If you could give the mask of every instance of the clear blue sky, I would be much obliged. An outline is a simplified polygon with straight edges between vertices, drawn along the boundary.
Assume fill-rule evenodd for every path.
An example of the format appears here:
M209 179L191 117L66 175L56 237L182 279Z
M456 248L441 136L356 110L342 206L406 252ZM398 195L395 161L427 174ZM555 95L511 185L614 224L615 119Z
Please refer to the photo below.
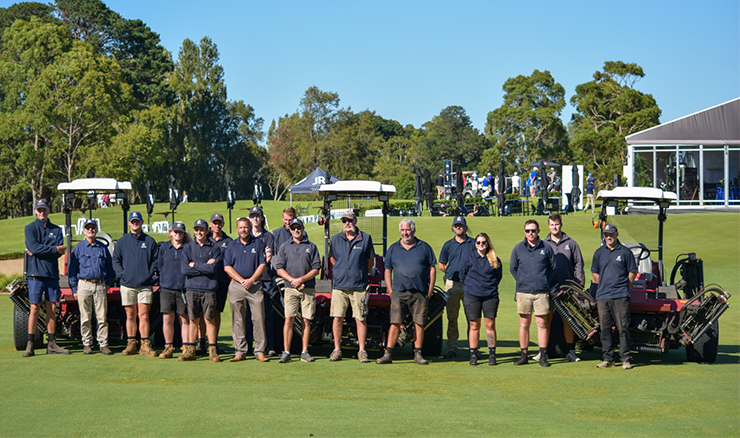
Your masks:
M568 102L578 84L589 81L606 60L633 62L643 67L646 75L635 87L654 96L662 110L661 123L740 97L740 4L739 0L713 1L527 1L309 1L176 1L108 0L108 6L126 18L142 20L161 36L162 44L176 57L184 39L198 40L207 35L218 45L230 99L250 103L267 128L272 120L296 111L305 90L314 85L339 94L341 106L358 111L369 109L383 117L419 127L449 105L463 106L477 129L483 129L488 112L502 105L502 85L507 79L521 74L530 75L534 69L547 70L565 87ZM574 108L567 106L562 117L568 121ZM14 3L0 0L5 6Z

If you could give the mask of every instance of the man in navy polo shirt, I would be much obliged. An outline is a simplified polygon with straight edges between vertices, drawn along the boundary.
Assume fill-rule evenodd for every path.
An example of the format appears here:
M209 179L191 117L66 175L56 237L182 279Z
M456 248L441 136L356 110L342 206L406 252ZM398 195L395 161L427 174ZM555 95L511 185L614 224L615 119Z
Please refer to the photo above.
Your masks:
M142 214L137 211L130 213L128 221L130 232L121 237L116 244L113 254L113 263L114 269L120 278L120 289L121 299L126 315L127 346L121 354L126 355L137 354L137 344L136 337L138 316L138 329L141 340L141 347L138 354L154 357L158 354L152 349L149 339L150 329L149 312L153 297L153 277L156 271L156 264L158 248L155 240L150 236L142 232Z
M69 262L68 278L74 297L78 302L80 313L81 332L84 354L92 354L92 347L93 339L91 327L92 312L94 308L97 323L97 339L101 353L108 355L113 354L108 345L108 330L107 315L108 307L107 292L109 287L113 285L116 276L112 263L112 259L107 247L97 240L97 222L91 219L84 222L83 229L85 239L76 245L72 252Z
M174 331L176 318L181 326L181 338L184 346L190 345L189 332L189 324L187 306L185 299L185 276L182 272L181 260L184 256L184 247L192 241L187 233L183 222L175 222L169 231L169 240L160 243L158 248L157 267L160 285L159 293L160 297L160 308L163 320L162 328L165 341L165 348L159 356L161 358L172 358L174 351Z
M311 323L314 317L316 305L315 294L315 282L314 278L318 275L321 263L317 246L303 237L303 223L300 219L296 218L291 221L290 226L293 237L291 241L283 245L274 260L274 266L279 276L285 280L284 286L285 318L283 329L284 349L279 363L286 363L291 361L290 349L293 333L293 324L300 308L303 324L301 362L314 362L308 351Z
M407 312L411 313L415 329L414 348L414 362L421 365L425 365L429 362L423 358L421 349L423 344L424 332L424 325L426 318L428 300L433 293L436 276L436 258L432 249L426 242L420 240L415 237L415 221L411 219L402 219L399 225L401 239L388 249L385 260L385 280L387 289L391 296L391 326L389 331L387 347L383 356L375 361L379 364L385 364L392 363L393 350L399 335L404 316Z
M371 236L357 228L357 218L353 210L348 210L342 215L343 231L332 236L329 256L333 267L332 273L333 279L330 316L334 318L333 327L334 349L330 356L330 361L338 361L342 359L342 355L340 347L344 319L347 309L351 304L353 316L356 322L359 349L358 354L359 363L368 363L369 359L365 347L367 332L367 326L366 319L368 311L366 289L369 283L369 273L373 268L375 255Z
M619 334L620 345L619 352L623 369L631 369L630 342L629 326L630 322L630 288L637 274L637 267L631 251L619 243L617 226L609 224L604 227L602 234L605 244L595 251L593 258L591 271L593 279L597 286L596 298L600 324L603 360L597 367L602 368L610 368L613 364L614 349L612 335L612 327L615 326Z
M28 324L27 348L21 356L28 357L36 355L33 348L35 334L37 329L38 316L42 303L44 303L47 317L48 340L47 349L47 354L70 354L69 350L60 348L56 343L56 310L61 294L59 282L58 258L65 253L62 229L48 220L50 209L46 199L38 199L34 205L37 219L24 228L27 259L26 276L31 306Z
M468 236L468 227L464 216L458 216L453 219L452 230L455 236L444 244L440 252L438 268L444 273L445 290L447 294L447 301L446 310L448 322L447 337L447 352L444 356L445 359L457 358L459 333L458 326L458 320L460 305L464 295L463 285L460 280L459 267L464 255L475 250L474 239Z
M261 362L268 362L265 352L266 343L262 286L261 277L266 267L266 260L264 243L251 234L251 224L248 218L240 218L237 222L238 239L231 242L225 251L224 269L231 279L228 291L232 317L232 333L235 349L235 355L230 361L235 362L245 360L248 347L245 334L246 308L249 307L251 311L255 344L255 359Z
M231 280L224 270L222 265L217 268L218 289L216 293L217 304L215 317L216 335L216 339L218 339L221 323L221 315L225 308L225 304L227 300L228 290ZM210 218L210 239L214 242L221 252L222 260L227 247L233 239L223 231L224 221L223 215L219 213L213 213ZM203 350L201 341L198 346L197 350ZM203 334L201 329L201 335Z
M217 303L216 293L218 286L217 270L222 263L221 252L214 241L208 237L206 220L198 219L194 224L193 229L195 240L185 245L181 265L182 271L185 276L185 284L188 316L190 321L189 328L189 338L191 342L186 345L185 352L177 359L181 361L196 360L194 341L197 337L201 319L205 317L207 335L209 343L208 350L210 362L220 362L216 345L216 330L215 319Z

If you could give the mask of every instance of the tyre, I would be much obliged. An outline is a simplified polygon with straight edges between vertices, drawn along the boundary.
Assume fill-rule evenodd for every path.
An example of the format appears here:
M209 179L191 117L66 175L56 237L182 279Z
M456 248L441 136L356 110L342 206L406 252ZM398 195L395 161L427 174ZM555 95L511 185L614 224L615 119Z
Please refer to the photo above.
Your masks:
M21 351L25 350L28 338L28 322L29 316L24 313L17 305L14 305L14 313L13 317L14 327L14 342L16 350ZM43 334L37 329L34 341L34 349L39 349L43 348Z
M550 332L547 349L549 358L563 358L567 353L567 347L564 335L564 323L560 314L556 310L553 314L550 328Z
M425 330L423 343L422 346L422 354L429 357L440 356L442 352L443 342L443 325L442 316L441 316Z
M686 356L688 362L692 362L715 363L718 351L718 346L719 334L718 321L715 321L702 336L696 339L694 343L686 347Z

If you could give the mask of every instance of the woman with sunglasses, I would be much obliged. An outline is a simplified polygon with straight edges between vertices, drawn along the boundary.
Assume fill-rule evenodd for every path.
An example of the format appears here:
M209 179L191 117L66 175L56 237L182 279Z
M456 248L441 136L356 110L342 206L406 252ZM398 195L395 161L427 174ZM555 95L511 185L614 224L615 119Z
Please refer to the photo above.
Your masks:
M466 316L470 323L469 331L470 365L477 366L481 317L481 313L483 314L489 352L489 365L497 365L495 354L496 342L495 320L499 303L498 286L502 278L502 264L498 257L489 237L486 233L479 233L475 239L475 251L468 253L463 259L460 271L460 276L464 291L463 303Z

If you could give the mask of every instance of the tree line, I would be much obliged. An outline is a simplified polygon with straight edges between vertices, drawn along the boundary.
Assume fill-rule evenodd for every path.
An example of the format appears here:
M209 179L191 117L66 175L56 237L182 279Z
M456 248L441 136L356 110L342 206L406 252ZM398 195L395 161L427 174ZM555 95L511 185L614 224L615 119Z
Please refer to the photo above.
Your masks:
M369 109L357 112L340 106L339 94L311 87L304 93L295 112L272 121L265 134L263 120L247 102L228 100L217 46L207 37L184 40L176 58L161 45L159 35L140 20L125 19L98 0L58 0L53 4L22 2L0 10L0 217L30 215L33 199L44 197L57 201L54 188L60 182L85 176L90 170L97 176L132 181L138 197L145 193L145 181L152 181L157 199L166 199L168 175L174 175L178 189L187 191L190 201L213 201L226 199L226 180L233 180L239 198L251 198L254 172L261 173L265 192L273 199L283 199L289 187L318 166L342 179L370 179L396 185L399 197L413 197L415 168L440 173L443 159L453 159L464 171L495 172L503 162L508 174L525 171L538 158L583 165L605 183L626 164L625 136L658 124L660 109L652 96L635 89L635 83L645 74L638 64L607 61L590 81L577 86L570 102L577 109L567 127L560 118L566 103L565 89L545 70L510 78L503 85L503 104L489 112L483 133L476 129L462 106L449 106L419 128L382 117Z

